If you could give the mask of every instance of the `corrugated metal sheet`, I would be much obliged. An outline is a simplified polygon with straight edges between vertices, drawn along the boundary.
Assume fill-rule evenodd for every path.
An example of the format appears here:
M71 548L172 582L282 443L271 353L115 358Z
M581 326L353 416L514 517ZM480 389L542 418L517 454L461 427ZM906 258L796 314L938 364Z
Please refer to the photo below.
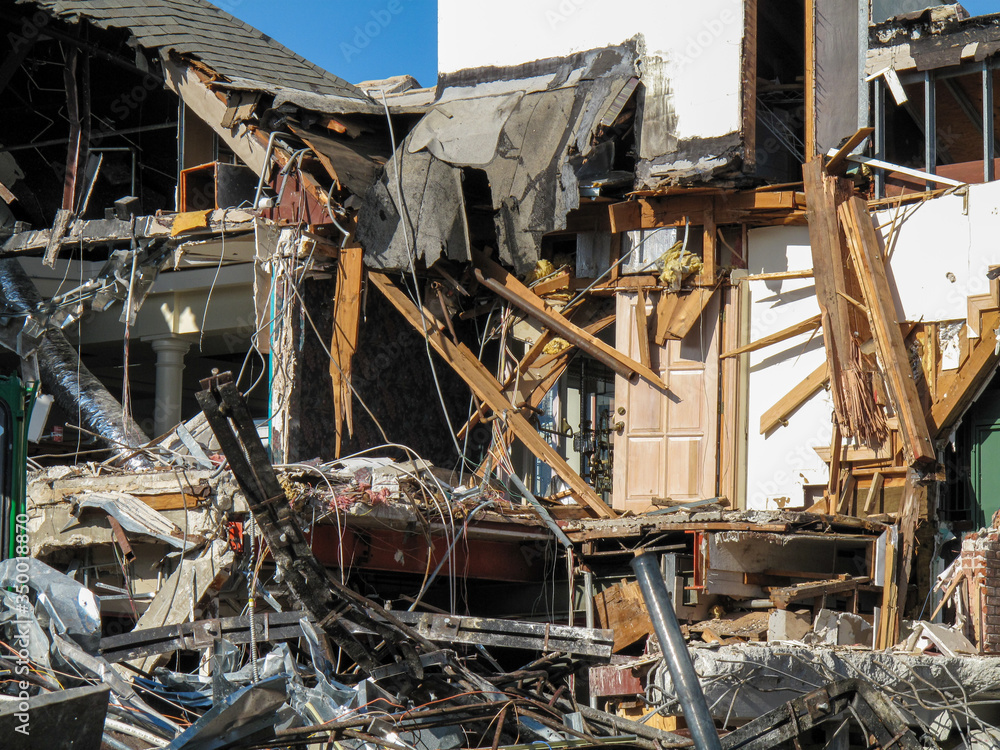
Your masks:
M101 28L127 28L143 46L195 56L216 72L228 78L241 78L273 86L278 85L329 96L337 96L372 103L361 90L310 62L254 28L204 0L18 0L22 4L33 5L70 22L85 18Z

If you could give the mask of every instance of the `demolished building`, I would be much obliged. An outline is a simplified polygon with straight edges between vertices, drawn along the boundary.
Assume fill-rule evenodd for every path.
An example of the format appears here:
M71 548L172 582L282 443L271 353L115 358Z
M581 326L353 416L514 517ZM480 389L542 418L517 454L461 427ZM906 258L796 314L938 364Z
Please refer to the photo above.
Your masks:
M999 15L971 17L958 5L710 0L683 11L644 0L625 0L609 12L570 2L548 11L518 0L499 11L439 0L439 80L429 89L407 77L349 85L203 0L20 0L0 10L11 30L0 56L0 89L18 115L0 123L0 287L5 371L33 384L21 421L32 439L25 499L7 482L1 623L8 647L0 668L32 678L0 696L0 723L16 734L30 713L33 747L60 744L61 711L84 717L72 733L87 747L485 747L626 745L644 747L995 747L998 736L1000 492L995 483L1000 311L1000 255L995 250ZM651 603L650 569L662 576L667 613ZM20 563L30 567L30 592L15 589Z

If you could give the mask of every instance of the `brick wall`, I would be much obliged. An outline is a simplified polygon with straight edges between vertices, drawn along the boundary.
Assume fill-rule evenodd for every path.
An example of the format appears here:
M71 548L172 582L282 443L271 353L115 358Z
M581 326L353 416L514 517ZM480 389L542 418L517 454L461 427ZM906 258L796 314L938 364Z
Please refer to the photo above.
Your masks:
M994 529L970 534L963 539L960 561L966 577L971 630L967 634L983 653L1000 653L1000 531Z

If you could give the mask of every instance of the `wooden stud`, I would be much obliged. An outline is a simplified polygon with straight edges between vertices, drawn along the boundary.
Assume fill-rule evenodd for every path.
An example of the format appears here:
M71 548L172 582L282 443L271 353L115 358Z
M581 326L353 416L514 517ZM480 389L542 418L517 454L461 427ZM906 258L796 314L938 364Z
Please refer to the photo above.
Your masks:
M739 282L763 280L782 280L791 279L814 278L814 269L804 269L802 270L786 271L746 275L734 280Z
M788 339L806 332L813 331L821 325L821 315L817 315L745 345L724 353L719 357L723 359L754 351Z
M825 384L829 378L828 364L824 362L814 371L771 407L762 415L760 425L760 434L766 434L775 429L786 422L788 417Z

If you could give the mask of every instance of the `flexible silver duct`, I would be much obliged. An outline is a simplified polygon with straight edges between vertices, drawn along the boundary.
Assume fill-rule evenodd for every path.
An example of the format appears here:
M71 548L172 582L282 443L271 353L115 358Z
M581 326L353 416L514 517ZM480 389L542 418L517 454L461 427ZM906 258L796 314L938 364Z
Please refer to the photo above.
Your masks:
M146 443L148 438L137 424L129 417L126 421L122 405L81 362L76 351L59 328L47 328L36 349L43 391L52 395L61 408L69 414L79 413L82 426L104 438L118 456L129 455L130 449ZM13 312L28 313L36 311L42 300L33 282L16 259L0 259L0 293L7 309ZM125 460L124 465L131 470L151 469L152 464L144 455L134 455ZM23 320L16 318L8 325L10 339L14 340Z

